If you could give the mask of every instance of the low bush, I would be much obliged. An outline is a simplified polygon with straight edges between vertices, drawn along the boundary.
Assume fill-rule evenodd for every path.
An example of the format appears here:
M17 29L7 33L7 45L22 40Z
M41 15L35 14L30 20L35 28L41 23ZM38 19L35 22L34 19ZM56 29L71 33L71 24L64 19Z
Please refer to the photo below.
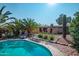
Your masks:
M7 34L6 38L14 38L14 36L8 35Z
M53 41L54 40L54 36L53 35L45 34L40 34L39 33L38 38L42 38L41 39L48 42L49 41Z
M43 35L39 34L38 37L39 38L43 38Z
M48 39L48 36L46 35L45 34L44 39Z
M51 38L50 36L50 40L54 40L54 39L53 35Z

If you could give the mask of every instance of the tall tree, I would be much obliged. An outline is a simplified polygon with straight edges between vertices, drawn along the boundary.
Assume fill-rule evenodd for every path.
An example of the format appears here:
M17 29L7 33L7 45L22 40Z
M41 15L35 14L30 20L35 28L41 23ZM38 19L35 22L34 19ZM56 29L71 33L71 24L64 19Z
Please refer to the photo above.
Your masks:
M38 24L33 20L35 19L28 18L27 19L23 19L22 22L26 31L27 31L28 35L29 37L32 32L33 34L33 32L38 26Z
M2 23L8 20L9 19L10 19L9 15L13 14L9 11L4 11L5 7L4 5L0 10L0 23Z
M63 38L66 39L66 15L63 15L62 20L63 18Z
M73 46L78 52L79 54L79 12L76 12L74 15L74 17L71 23L70 22L70 27L69 30L70 28L70 33L73 38Z
M50 24L50 27L53 27L53 24Z
M75 17L79 16L79 11L75 13L74 14Z
M66 25L68 25L66 24L71 22L71 17L67 17L65 14L61 14L57 20L56 21L59 25L63 25L63 38L66 39L67 27Z
M13 32L16 37L18 37L20 33L20 29L21 30L25 29L23 28L23 24L21 23L21 19L19 19L15 18L13 22L11 22L7 23L7 26L6 26L9 32Z
M3 23L7 21L8 19L12 19L8 16L11 14L13 14L9 11L4 11L5 7L4 5L0 10L0 29L2 27ZM2 37L2 30L0 30L0 37Z
M38 26L38 24L34 21L35 20L30 18L24 19L18 19L14 18L16 19L12 22L6 23L9 25L6 26L9 31L9 32L13 32L16 37L17 35L17 38L20 33L20 31L27 31L28 36L30 36L31 32L32 34L33 32Z
M64 17L65 14L60 14L58 18L57 17L56 21L58 25L62 25L63 23L64 18L63 20L62 17ZM71 21L71 17L67 17L66 15L66 23L70 23Z

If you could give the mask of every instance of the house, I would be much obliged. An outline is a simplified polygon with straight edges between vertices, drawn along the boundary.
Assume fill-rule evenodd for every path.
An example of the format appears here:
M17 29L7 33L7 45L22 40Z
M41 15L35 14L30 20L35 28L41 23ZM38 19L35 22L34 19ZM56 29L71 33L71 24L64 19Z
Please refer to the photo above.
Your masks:
M42 26L38 28L38 32L46 32L52 34L62 34L63 32L63 26L52 26L54 27L46 26ZM67 28L67 34L68 32L68 26Z

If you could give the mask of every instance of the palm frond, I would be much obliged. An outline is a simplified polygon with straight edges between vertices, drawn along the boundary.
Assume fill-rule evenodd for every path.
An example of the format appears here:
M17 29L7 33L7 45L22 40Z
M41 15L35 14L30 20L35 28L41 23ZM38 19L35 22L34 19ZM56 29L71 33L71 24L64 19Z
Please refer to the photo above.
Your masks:
M4 16L7 15L13 14L9 11L6 11L4 14Z
M1 16L2 12L6 6L3 6L0 11L0 14Z

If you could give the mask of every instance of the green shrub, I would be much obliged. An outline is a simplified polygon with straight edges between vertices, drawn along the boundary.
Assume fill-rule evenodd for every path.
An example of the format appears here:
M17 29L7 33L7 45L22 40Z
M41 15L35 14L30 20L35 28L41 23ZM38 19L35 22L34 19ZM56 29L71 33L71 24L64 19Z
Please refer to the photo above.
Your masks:
M7 34L6 38L14 38L14 36L8 35Z
M39 38L43 38L43 35L39 34L38 37Z
M50 40L54 40L54 37L50 37Z
M79 14L75 15L75 16L71 23L70 24L69 30L71 35L73 38L73 46L79 53Z
M13 35L9 34L6 34L6 38L18 38L18 36Z
M6 34L6 38L18 38L20 36L16 36L15 34Z

